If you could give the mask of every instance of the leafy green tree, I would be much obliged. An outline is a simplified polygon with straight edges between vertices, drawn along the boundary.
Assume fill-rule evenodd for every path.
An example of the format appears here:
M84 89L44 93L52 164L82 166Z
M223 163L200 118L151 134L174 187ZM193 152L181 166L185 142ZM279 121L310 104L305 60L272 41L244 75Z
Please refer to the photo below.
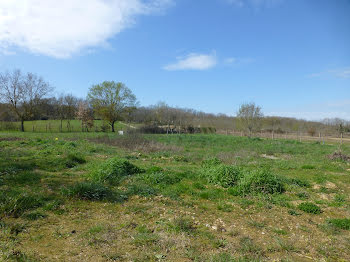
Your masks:
M97 85L93 85L89 90L88 99L95 111L100 117L108 122L112 129L112 132L115 132L114 125L116 121L121 120L137 105L136 97L129 88L120 82L117 83L113 81L105 81L102 83Z

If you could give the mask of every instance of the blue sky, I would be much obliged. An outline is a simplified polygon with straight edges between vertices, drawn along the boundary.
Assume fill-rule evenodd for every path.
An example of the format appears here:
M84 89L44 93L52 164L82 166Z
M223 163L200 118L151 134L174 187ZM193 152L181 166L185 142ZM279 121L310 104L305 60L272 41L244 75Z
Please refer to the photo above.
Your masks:
M0 70L19 68L24 71L34 72L42 76L56 88L57 93L63 92L85 97L90 86L106 80L123 81L136 95L141 105L148 105L163 101L173 106L192 108L208 112L234 115L241 103L253 101L262 107L265 114L311 119L321 119L327 117L340 117L350 120L350 0L344 0L140 0L1 0L0 5Z

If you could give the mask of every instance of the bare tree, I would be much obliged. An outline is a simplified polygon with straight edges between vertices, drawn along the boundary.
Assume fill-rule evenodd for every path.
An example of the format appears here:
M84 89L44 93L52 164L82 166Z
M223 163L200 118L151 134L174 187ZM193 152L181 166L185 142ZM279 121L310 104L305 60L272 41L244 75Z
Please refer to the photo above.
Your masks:
M94 119L92 109L91 109L86 101L80 101L78 107L77 113L77 117L80 121L81 120L82 127L82 131L89 131L89 128L92 128L94 124Z
M248 130L249 132L249 136L251 136L252 132L257 130L259 127L261 122L260 121L263 116L263 114L260 106L255 105L255 103L247 103L241 105L237 114L237 116L240 120L244 128Z
M15 70L12 72L0 73L0 93L2 100L10 106L11 110L15 113L17 117L21 122L21 131L24 132L24 121L30 119L33 115L36 108L39 104L41 99L51 92L52 89L51 86L40 77L32 73L28 73L23 75L20 70Z

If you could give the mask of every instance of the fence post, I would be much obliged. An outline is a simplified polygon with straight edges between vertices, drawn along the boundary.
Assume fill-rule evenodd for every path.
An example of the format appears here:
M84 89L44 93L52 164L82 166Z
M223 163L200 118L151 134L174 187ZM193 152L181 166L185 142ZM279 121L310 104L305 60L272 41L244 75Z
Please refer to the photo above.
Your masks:
M341 133L341 144L343 144L343 133Z

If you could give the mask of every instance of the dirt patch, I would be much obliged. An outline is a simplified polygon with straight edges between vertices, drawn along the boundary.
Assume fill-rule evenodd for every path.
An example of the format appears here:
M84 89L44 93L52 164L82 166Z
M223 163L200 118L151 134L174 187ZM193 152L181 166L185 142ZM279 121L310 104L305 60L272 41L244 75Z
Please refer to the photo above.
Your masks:
M96 143L105 144L110 146L114 146L134 151L138 151L147 153L151 152L168 151L177 152L182 150L182 148L172 145L168 145L155 141L146 139L140 135L134 134L130 134L132 135L128 135L115 138L111 138L107 136L103 137L89 139L89 141Z
M5 141L18 141L25 140L23 138L15 137L5 137L1 138L0 136L0 142Z
M333 160L340 160L350 162L350 156L344 154L340 151L337 151L327 157L330 159Z
M279 158L272 155L262 154L261 157L268 159L275 160L279 159Z

